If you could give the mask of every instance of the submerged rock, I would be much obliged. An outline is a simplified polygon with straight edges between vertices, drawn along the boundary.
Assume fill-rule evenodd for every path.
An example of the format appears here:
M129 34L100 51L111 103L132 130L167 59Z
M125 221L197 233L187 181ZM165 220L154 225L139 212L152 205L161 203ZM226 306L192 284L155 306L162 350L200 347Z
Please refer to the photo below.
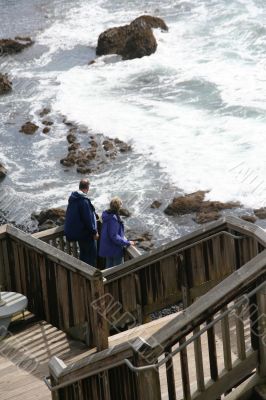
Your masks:
M128 25L121 26L108 29L99 35L96 51L96 55L118 54L125 60L130 59L139 58L153 54L157 48L157 43L152 31L152 28L161 28L167 32L168 28L164 21L160 18L145 15L137 18Z
M5 94L11 91L12 89L12 83L9 79L7 74L1 74L0 72L0 95L3 94Z
M4 55L13 54L20 52L24 49L30 46L34 43L30 37L20 37L18 36L14 38L16 39L0 39L0 56Z
M0 164L0 179L1 179L5 178L7 174L7 170L3 164L1 162Z
M26 134L34 134L39 128L40 127L35 124L29 121L28 121L23 125L22 126L20 130L20 132L22 132Z
M160 207L162 204L163 203L157 200L154 200L150 207L154 209L156 209L160 208Z

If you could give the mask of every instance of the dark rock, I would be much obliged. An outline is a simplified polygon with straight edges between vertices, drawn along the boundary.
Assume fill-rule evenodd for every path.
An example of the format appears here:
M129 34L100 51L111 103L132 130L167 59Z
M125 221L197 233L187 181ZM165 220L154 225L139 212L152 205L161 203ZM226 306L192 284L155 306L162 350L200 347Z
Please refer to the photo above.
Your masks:
M0 164L0 179L1 179L5 178L7 174L7 170L3 164L1 162Z
M17 53L28 47L34 43L31 38L27 37L18 37L18 36L14 38L16 39L0 39L0 56L3 55L12 54Z
M68 156L68 157L61 159L60 162L63 166L68 167L74 166L76 161L74 157Z
M162 204L160 201L156 200L154 201L153 202L150 207L154 209L158 209Z
M241 206L240 203L234 202L230 202L224 203L216 201L203 201L206 193L205 191L198 191L187 195L174 198L171 204L167 206L167 208L163 211L168 215L181 215L193 213L195 212L209 214L207 213L217 212L225 209L229 209ZM214 214L213 213L213 218L217 219ZM204 219L204 216L201 218Z
M51 112L51 109L49 108L44 108L39 114L39 115L42 119L43 117Z
M89 65L91 65L95 63L95 60L91 60L88 64Z
M88 174L92 172L91 169L92 168L87 167L83 166L85 167L79 166L81 167L77 167L77 172L83 174Z
M114 147L115 147L113 142L110 140L104 140L103 143L103 147L105 151L109 151L114 149Z
M76 136L72 133L70 133L67 135L67 139L68 143L74 143L76 140Z
M256 209L254 210L254 214L260 219L266 219L266 207L261 207L263 208Z
M195 222L199 224L203 224L209 222L214 221L218 219L219 219L220 215L218 211L212 211L206 212L202 211L197 213L195 218L193 218Z
M207 192L201 191L199 191L194 193L174 198L171 204L167 206L167 208L163 211L168 215L181 215L195 212L199 211L201 207L204 200L205 194Z
M65 210L61 208L50 208L52 209L47 209L42 211L39 213L32 213L31 218L37 220L39 225L43 225L44 223L46 224L48 220L53 222L57 225L62 225L63 222L65 217ZM57 222L60 221L60 224Z
M125 209L126 208L122 208L119 210L119 214L122 216L126 217L130 217L132 215L129 210Z
M74 124L66 119L65 117L63 120L63 123L68 126L74 126Z
M144 56L150 55L156 51L157 43L152 31L152 28L160 28L168 31L168 29L164 21L159 18L146 15L137 18L128 25L108 29L99 35L96 51L96 55L118 54L124 59L129 59L140 58Z
M20 130L20 132L22 132L26 134L34 134L39 128L40 127L35 124L29 121L27 122L23 125L22 126Z
M98 147L98 143L93 139L89 141L89 143L91 146L92 147L96 147L94 148Z
M48 120L44 120L43 119L42 124L47 126L51 126L55 123L53 122Z
M151 241L152 239L152 234L148 232L137 232L130 230L127 231L127 236L129 240L136 242Z
M49 127L45 127L42 132L45 134L49 133L50 132L50 128Z
M69 151L77 150L80 146L80 143L74 142L73 144L72 142L68 148Z
M154 246L154 244L150 241L143 241L139 243L138 246L140 248L146 251L147 251L151 250Z
M253 223L256 222L257 219L256 216L250 215L243 215L239 217L245 221Z
M11 91L12 89L12 83L9 79L7 74L1 74L0 72L0 95L5 94Z
M57 227L57 225L54 221L50 220L46 220L43 224L39 225L39 231L42 231L50 229Z

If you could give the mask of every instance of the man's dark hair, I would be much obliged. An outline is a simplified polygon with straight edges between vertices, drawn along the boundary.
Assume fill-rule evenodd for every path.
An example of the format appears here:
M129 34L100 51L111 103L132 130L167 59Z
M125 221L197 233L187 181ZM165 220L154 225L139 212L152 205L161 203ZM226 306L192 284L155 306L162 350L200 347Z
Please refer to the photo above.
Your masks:
M79 189L81 190L88 189L89 187L89 183L88 179L82 179L79 184Z

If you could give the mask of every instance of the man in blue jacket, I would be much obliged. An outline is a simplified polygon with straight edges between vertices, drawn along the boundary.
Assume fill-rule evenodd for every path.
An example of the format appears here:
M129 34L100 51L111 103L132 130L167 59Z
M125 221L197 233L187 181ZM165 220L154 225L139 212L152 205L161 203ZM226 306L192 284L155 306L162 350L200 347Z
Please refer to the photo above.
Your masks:
M79 184L79 191L72 192L69 198L66 214L64 230L67 240L72 241L78 241L80 250L80 260L81 260L95 267L96 267L97 253L96 241L98 237L95 209L87 195L89 190L89 181L86 179L82 179Z

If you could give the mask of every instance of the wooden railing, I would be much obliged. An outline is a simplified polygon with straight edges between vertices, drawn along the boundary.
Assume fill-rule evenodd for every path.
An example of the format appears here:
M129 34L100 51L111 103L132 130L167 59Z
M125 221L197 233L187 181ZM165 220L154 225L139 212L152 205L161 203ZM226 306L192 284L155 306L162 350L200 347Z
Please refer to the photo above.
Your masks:
M149 253L131 260L121 265L102 272L67 254L76 251L64 240L62 228L46 231L33 236L26 234L11 226L4 227L0 232L0 282L6 289L21 292L28 297L30 311L59 328L86 341L89 345L104 348L107 344L110 328L112 334L124 328L149 321L152 313L181 301L185 307L255 256L266 247L266 241L259 228L234 218L227 218L197 231ZM100 317L99 309L103 310Z
M107 347L108 335L106 320L90 306L92 301L103 297L103 280L101 271L92 267L54 247L11 226L7 225L1 228L0 235L0 284L7 290L22 293L28 297L28 309L34 314L62 330L70 333L75 337L82 339L90 346L102 349ZM99 300L98 305L103 304L103 314L105 305Z
M133 342L126 340L110 349L85 358L67 367L59 358L53 358L50 363L50 376L46 381L56 399L80 400L87 396L97 400L141 400L181 399L190 400L214 400L229 392L246 379L250 383L244 387L245 394L259 382L266 382L266 251L263 251L208 292L198 299L183 312L146 340L137 337ZM238 398L233 390L234 399Z
M64 252L76 258L79 258L79 250L78 243L75 241L69 242L66 238L64 231L64 226L58 226L60 227L53 228L33 234L32 236L39 239ZM141 255L141 253L133 246L131 246L125 250L125 261L133 259ZM97 264L97 268L101 269L105 268L104 264L104 260L100 257L98 257ZM100 224L98 220L98 228Z
M117 307L116 322L112 321L110 316L109 322L115 327L126 322L136 324L148 322L152 313L181 302L185 308L192 303L197 297L201 296L232 273L254 257L266 247L266 238L261 236L262 229L235 218L226 218L194 232L144 255L115 268L103 271L107 310L110 306L113 315L113 304L119 304L121 308Z

